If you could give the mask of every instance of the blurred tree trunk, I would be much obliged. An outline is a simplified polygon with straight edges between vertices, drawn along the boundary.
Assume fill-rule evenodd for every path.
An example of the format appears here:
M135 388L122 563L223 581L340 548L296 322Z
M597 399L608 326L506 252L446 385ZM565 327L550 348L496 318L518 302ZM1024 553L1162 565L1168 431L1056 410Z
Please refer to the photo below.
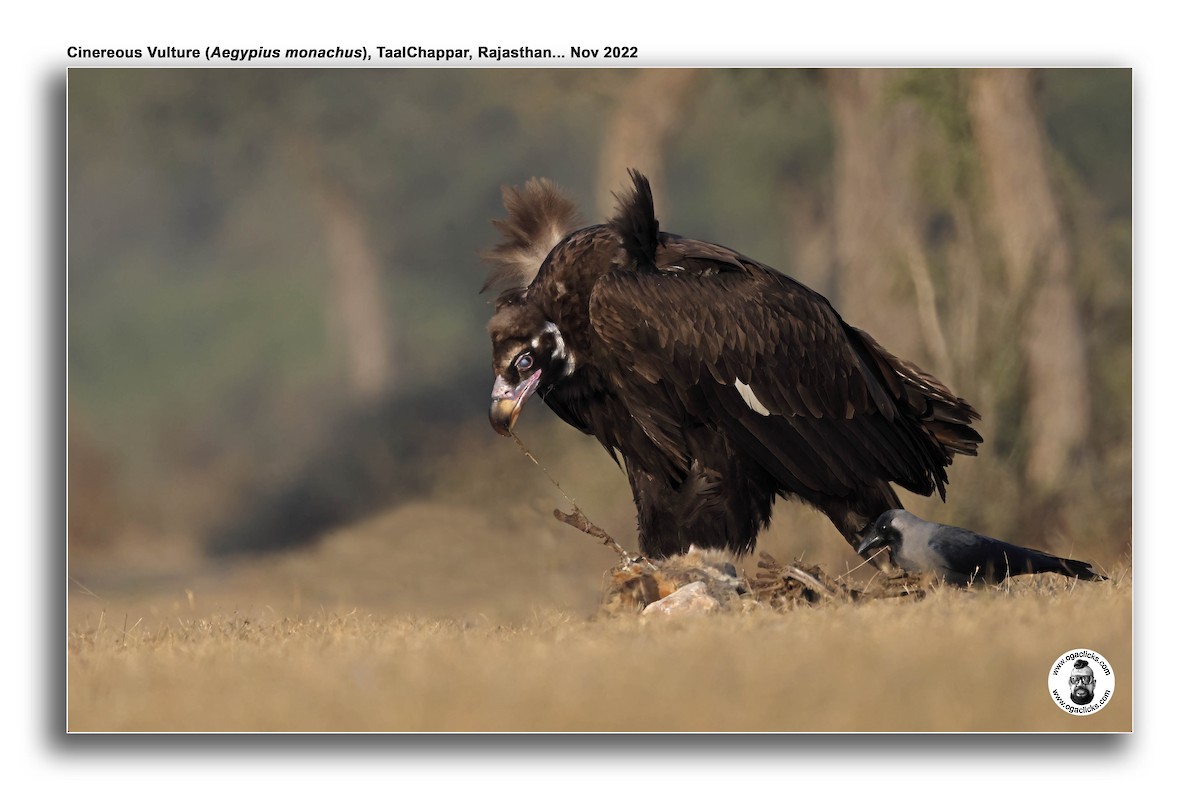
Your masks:
M379 399L393 383L394 363L382 268L369 236L365 214L348 189L321 167L320 144L308 135L295 134L287 140L288 150L298 171L312 188L319 219L323 227L331 279L328 312L333 335L339 346L346 369L347 393L354 404L367 404Z
M601 146L597 172L596 194L597 208L603 213L612 206L612 193L628 187L629 181L626 170L632 167L646 174L654 190L658 214L661 219L665 205L659 196L665 185L664 152L669 138L677 129L696 81L697 69L649 69L636 71L623 87L607 125Z
M923 139L928 135L928 126L917 104L888 91L904 71L876 69L831 69L823 74L837 135L834 170L834 250L837 261L836 303L848 322L870 330L884 346L903 358L916 360L949 381L950 358L936 304L935 289L925 257L921 223L922 211L914 172ZM916 317L901 310L906 308L916 308Z
M815 188L802 185L797 182L790 182L783 187L780 198L788 218L788 245L790 273L808 286L827 297L833 297L835 291L834 252L834 238L829 220L828 198L826 194Z
M969 100L971 122L981 158L991 212L1003 258L1010 293L1025 310L1019 321L1027 381L1026 422L1029 438L1024 474L1029 483L1046 492L1055 488L1087 436L1089 424L1089 403L1083 330L1071 274L1071 252L1051 180L1046 139L1034 96L1034 73L1026 69L978 70L972 77Z
M362 211L344 188L327 179L319 181L317 188L321 218L324 226L332 280L330 308L335 334L340 342L347 370L348 390L354 402L369 402L380 398L392 382L392 364L388 318L383 302L385 296L380 264L370 244Z

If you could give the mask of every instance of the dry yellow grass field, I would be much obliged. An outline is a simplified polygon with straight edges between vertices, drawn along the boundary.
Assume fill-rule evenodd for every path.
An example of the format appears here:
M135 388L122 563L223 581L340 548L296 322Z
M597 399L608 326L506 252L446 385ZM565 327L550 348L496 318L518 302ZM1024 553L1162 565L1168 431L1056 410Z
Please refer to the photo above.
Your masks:
M145 565L127 553L111 565L72 566L68 606L68 730L83 731L1129 731L1132 726L1132 587L1127 564L1101 564L1114 580L1079 584L1059 577L1022 578L995 590L938 589L922 601L898 600L674 619L594 618L604 574L613 553L552 520L515 527L507 536L475 511L428 502L411 504L326 539L313 548L226 565L142 553ZM1047 672L1056 656L1078 646L1100 651L1116 669L1116 689L1108 706L1090 717L1070 717L1055 707L1046 689ZM789 539L773 531L767 550L786 558ZM756 560L748 557L738 567L753 574Z

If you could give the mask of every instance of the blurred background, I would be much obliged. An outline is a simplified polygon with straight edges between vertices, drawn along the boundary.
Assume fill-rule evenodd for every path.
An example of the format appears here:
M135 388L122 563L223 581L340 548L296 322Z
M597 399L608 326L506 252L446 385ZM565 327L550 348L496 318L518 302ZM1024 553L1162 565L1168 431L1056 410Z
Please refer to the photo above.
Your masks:
M519 615L538 603L592 606L612 553L549 517L564 501L540 469L490 429L486 416L492 377L479 252L495 241L501 186L545 175L574 195L589 222L605 219L631 165L650 175L664 230L728 245L792 275L826 295L848 321L938 376L981 410L981 454L951 467L947 503L901 494L915 513L1103 565L1129 557L1132 519L1132 77L1129 69L879 70L685 69L632 70L71 69L68 81L68 478L70 575L88 591L180 583L219 573L258 587L263 570L275 570L295 598L384 605L422 613ZM637 537L628 484L600 447L533 403L517 432L591 519L632 549ZM777 557L823 559L834 571L858 561L823 517L786 503L759 546ZM533 569L497 575L498 565Z

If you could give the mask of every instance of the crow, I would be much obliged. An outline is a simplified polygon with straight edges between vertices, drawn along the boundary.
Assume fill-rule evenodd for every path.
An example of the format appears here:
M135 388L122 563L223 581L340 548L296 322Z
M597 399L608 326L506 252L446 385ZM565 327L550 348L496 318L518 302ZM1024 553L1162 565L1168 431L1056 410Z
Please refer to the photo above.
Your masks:
M860 556L885 547L890 550L893 562L907 572L929 575L943 579L948 583L963 586L976 582L993 584L1015 575L1049 572L1091 581L1106 580L1104 576L1096 574L1089 563L1059 557L1040 551L1015 545L982 535L967 529L924 520L907 511L894 509L883 513L864 530L864 537L857 550Z

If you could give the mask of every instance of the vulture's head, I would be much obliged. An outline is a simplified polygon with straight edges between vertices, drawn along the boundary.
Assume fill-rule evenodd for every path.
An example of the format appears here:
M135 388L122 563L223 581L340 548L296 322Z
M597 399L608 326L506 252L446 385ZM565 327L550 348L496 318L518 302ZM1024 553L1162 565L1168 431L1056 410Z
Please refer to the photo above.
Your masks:
M521 299L499 307L488 326L493 348L493 370L496 376L491 398L490 419L495 431L509 436L524 405L539 387L548 387L570 374L574 368L574 362L564 342L558 326L548 320L542 311Z
M483 254L484 260L492 265L492 271L483 289L505 289L496 301L496 311L488 326L493 348L493 368L496 378L492 394L490 419L497 432L509 436L524 405L539 387L548 387L571 372L574 366L559 330L536 305L526 301L527 288L554 246L582 223L575 205L557 186L547 180L534 178L520 188L506 187L501 195L509 218L492 222L503 235L503 241Z

